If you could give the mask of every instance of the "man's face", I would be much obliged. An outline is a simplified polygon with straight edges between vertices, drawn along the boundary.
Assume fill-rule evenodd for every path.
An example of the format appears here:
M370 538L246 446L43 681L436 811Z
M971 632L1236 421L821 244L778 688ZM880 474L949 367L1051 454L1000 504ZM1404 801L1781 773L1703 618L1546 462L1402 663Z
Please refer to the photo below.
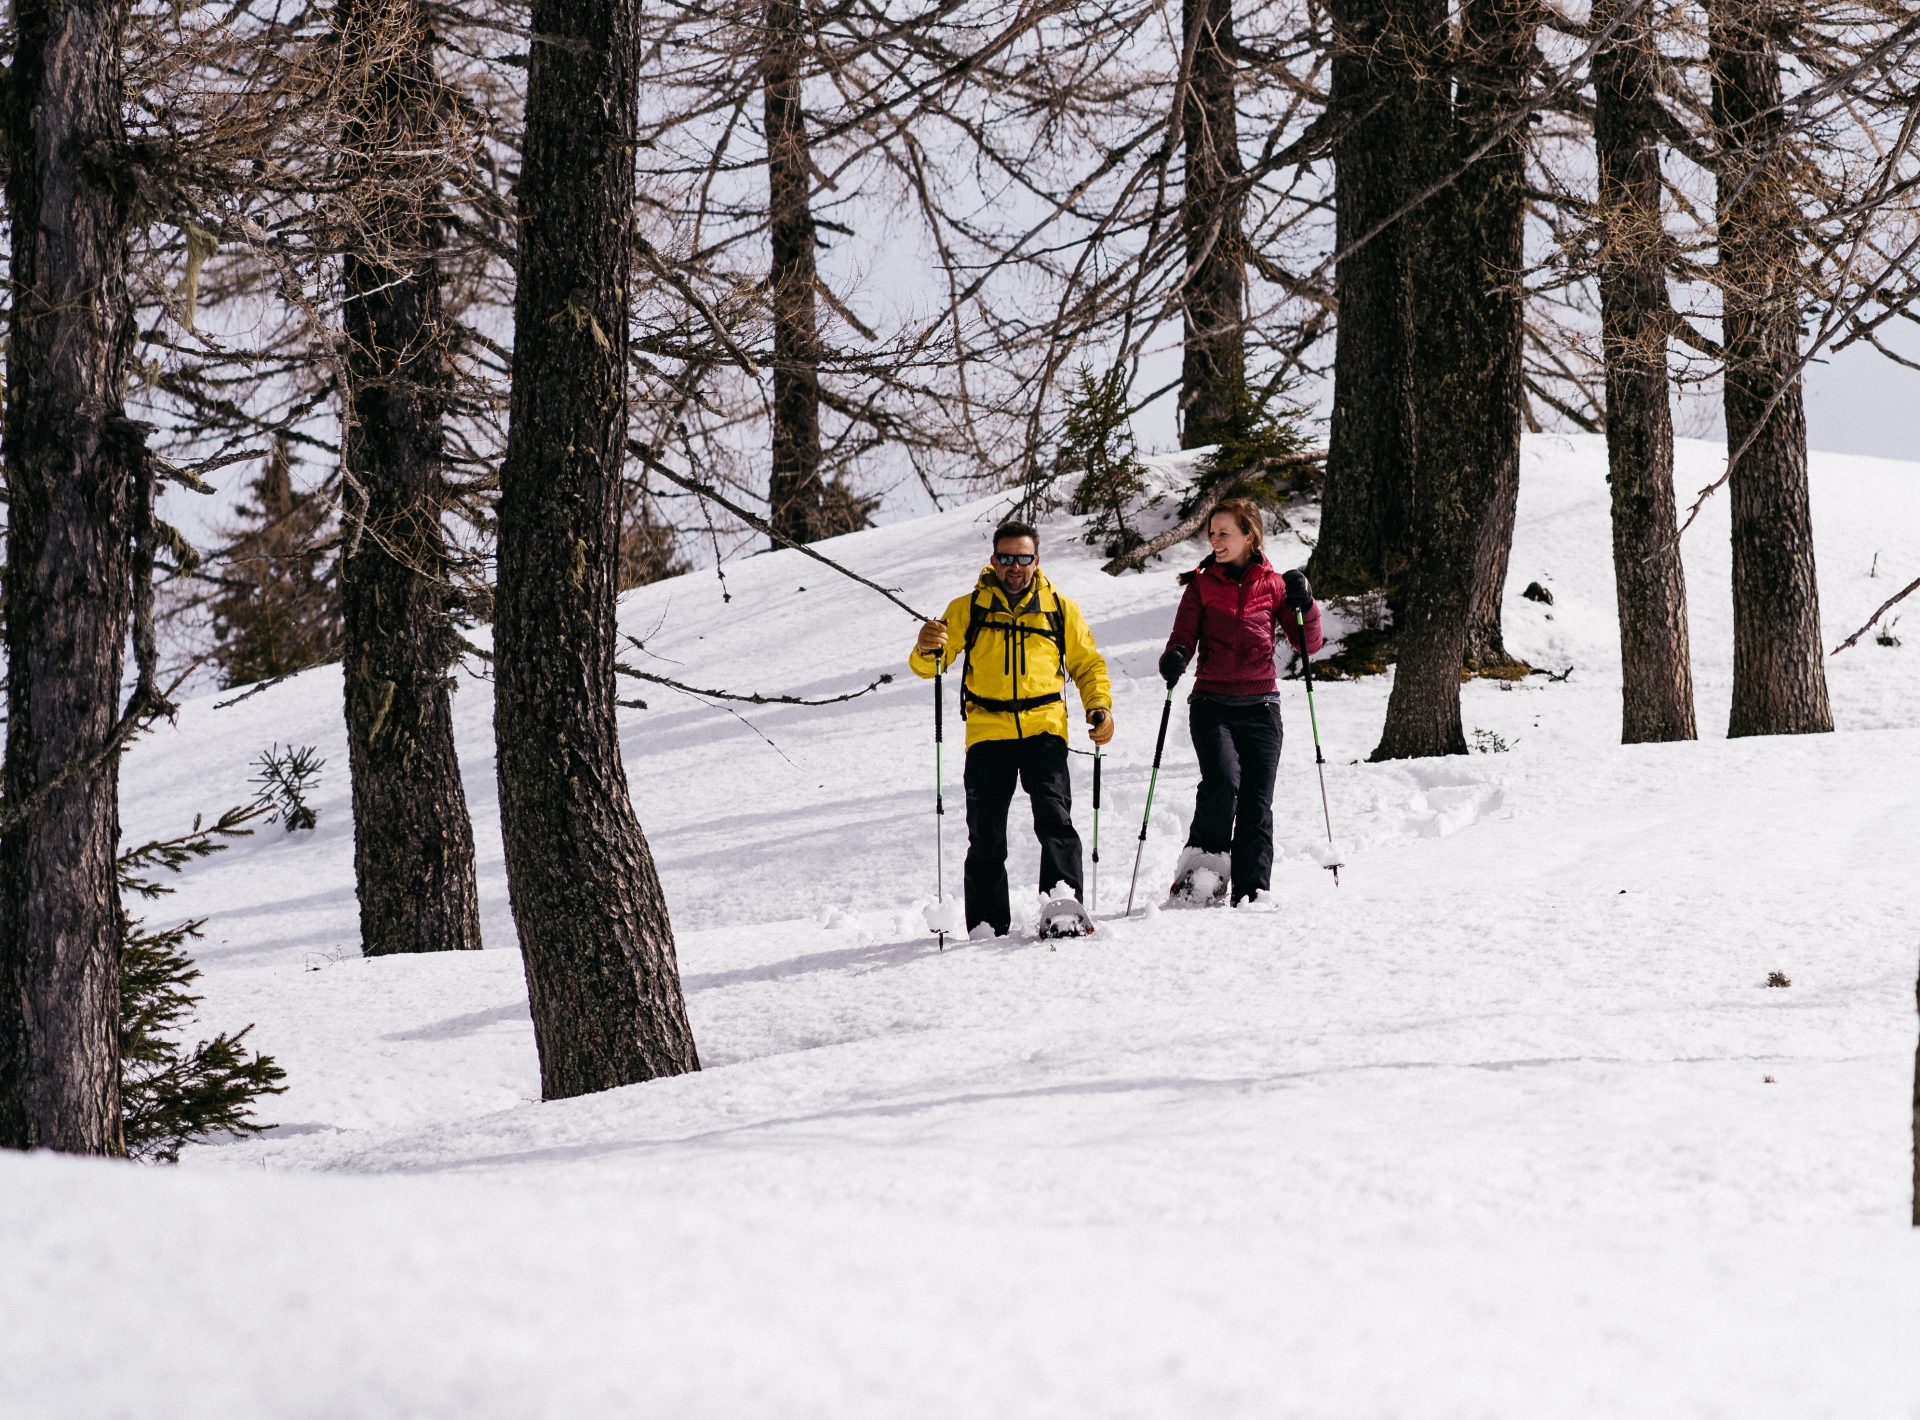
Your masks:
M1005 538L996 543L993 556L993 572L1010 597L1017 597L1025 592L1037 573L1039 567L1036 542L1033 538L1022 536ZM1019 559L1027 559L1024 566Z

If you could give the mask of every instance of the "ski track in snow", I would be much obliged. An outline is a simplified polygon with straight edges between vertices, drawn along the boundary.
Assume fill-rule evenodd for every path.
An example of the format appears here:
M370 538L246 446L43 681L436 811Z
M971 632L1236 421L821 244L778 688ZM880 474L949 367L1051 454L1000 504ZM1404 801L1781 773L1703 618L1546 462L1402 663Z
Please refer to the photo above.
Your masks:
M326 759L312 834L268 828L183 874L147 916L208 919L199 955L209 1029L246 1024L289 1073L264 1138L192 1149L179 1170L0 1156L0 1367L20 1416L1326 1416L1887 1416L1920 1414L1920 1247L1907 1228L1920 784L1920 649L1863 645L1827 663L1839 735L1726 742L1731 627L1725 496L1716 497L1684 543L1702 743L1624 748L1602 441L1530 439L1505 614L1510 649L1569 678L1465 687L1465 721L1508 751L1372 766L1387 680L1316 687L1341 880L1319 866L1320 805L1301 686L1287 683L1273 900L1236 910L1119 913L1133 861L1163 688L1154 673L1185 552L1141 575L1106 579L1066 519L1046 525L1047 570L1086 609L1114 677L1119 732L1105 769L1096 937L933 944L931 685L905 672L910 617L795 553L764 555L694 574L623 599L634 662L698 685L830 696L893 673L882 691L839 706L714 708L652 684L621 718L627 767L673 910L701 1073L543 1105L499 846L487 684L466 677L455 700L489 951L372 961L359 958L338 668L313 671L223 710L208 696L133 750L123 780L128 839L170 834L247 796L252 757L272 742L317 745ZM1813 491L1827 645L1849 633L1920 560L1920 466L1815 455ZM932 613L972 580L997 503L840 538L828 551ZM1139 900L1161 900L1196 784L1181 688L1141 869ZM957 892L964 846L959 719L949 716L947 882ZM1718 446L1681 445L1682 498L1718 474ZM1011 881L1031 885L1038 856L1015 799ZM1076 759L1076 819L1090 837L1089 765ZM1518 597L1536 579L1554 592L1551 608ZM1276 532L1282 566L1306 554Z

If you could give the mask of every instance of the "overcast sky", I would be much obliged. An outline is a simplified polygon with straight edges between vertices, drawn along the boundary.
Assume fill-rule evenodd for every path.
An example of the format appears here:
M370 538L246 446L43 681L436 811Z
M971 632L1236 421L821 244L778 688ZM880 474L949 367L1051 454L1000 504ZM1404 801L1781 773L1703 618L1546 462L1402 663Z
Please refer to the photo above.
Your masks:
M1907 368L1864 345L1856 345L1826 363L1810 367L1806 384L1810 446L1820 450L1920 460L1920 370ZM1920 360L1920 337L1908 337L1896 347L1905 358Z
M1820 451L1870 455L1920 461L1920 371L1904 366L1862 343L1807 366L1805 386L1810 448ZM1677 432L1686 437L1715 438L1723 436L1717 385L1686 399L1676 413ZM1171 396L1136 417L1135 433L1144 451L1163 451L1174 447ZM1167 351L1145 365L1141 385L1151 389L1162 379L1178 378L1178 352ZM1302 401L1318 407L1322 435L1329 391L1301 391ZM1920 335L1903 337L1894 347L1905 357L1920 361Z

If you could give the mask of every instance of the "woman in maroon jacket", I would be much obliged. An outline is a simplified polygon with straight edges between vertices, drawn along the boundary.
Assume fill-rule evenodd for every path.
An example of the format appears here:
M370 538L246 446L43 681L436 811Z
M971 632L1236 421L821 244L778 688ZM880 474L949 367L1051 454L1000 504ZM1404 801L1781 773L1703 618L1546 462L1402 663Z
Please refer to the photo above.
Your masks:
M1230 897L1235 904L1269 887L1273 847L1271 800L1282 735L1275 662L1282 635L1297 653L1309 654L1322 646L1320 611L1300 570L1277 573L1265 557L1263 523L1257 505L1234 498L1218 504L1209 517L1210 556L1179 579L1185 590L1159 669L1171 691L1197 650L1196 684L1189 701L1191 733L1202 774L1194 816L1172 893L1206 900Z

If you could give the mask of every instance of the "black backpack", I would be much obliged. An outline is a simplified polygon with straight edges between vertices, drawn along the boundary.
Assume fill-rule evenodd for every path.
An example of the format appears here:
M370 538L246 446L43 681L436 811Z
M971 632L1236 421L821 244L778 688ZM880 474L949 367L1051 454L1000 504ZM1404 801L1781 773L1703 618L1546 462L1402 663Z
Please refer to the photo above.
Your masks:
M966 663L962 667L960 698L961 718L965 720L969 704L976 704L988 710L1018 714L1064 699L1064 689L1039 696L1010 700L999 700L976 695L966 686L972 650L982 629L988 624L992 606L979 602L977 591L970 599L968 624L961 652ZM1055 606L1044 614L1047 624L1044 632L1056 643L1063 682L1066 677L1066 640L1064 611L1055 592ZM1042 629L1022 625L1015 613L1008 626L1009 634L1035 634Z

